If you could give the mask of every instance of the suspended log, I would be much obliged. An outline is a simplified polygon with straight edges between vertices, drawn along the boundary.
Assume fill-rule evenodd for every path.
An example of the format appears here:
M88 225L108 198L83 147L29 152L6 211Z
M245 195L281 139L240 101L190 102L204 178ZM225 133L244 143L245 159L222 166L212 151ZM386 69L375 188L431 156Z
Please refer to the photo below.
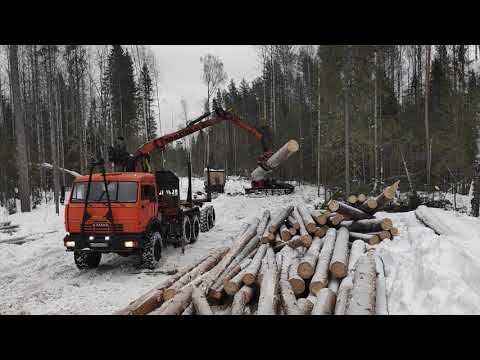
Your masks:
M293 212L293 215L297 221L300 227L299 230L300 236L305 247L309 247L311 243L312 239L306 228L302 218L296 207Z
M262 259L264 258L268 245L266 244L262 244L259 248L259 249L253 258L252 261L245 270L245 271L244 275L242 279L243 283L247 285L251 285L254 283L261 266Z
M386 291L386 283L384 271L384 265L383 261L379 255L375 253L375 263L377 276L376 279L376 286L375 309L375 315L388 315L388 311Z
M323 239L321 238L315 237L310 247L307 252L303 258L299 263L297 271L301 278L305 280L309 279L313 276L321 247L323 243Z
M356 264L358 260L365 252L366 251L365 242L361 240L357 240L353 242L350 252L350 255L348 265L348 272L353 271Z
M341 282L337 293L337 297L334 315L344 315L347 303L348 298L351 290L353 286L353 273L349 273L349 275L341 280Z
M354 232L368 233L372 232L383 231L388 231L393 227L393 223L391 219L387 218L381 219L375 218L373 219L366 219L354 221L350 220L341 222L339 226L344 226L348 228L349 231Z
M309 234L313 234L314 233L316 228L316 224L309 211L305 204L297 204L296 208L298 213L302 219L304 225L306 229Z
M268 231L273 234L277 232L280 228L281 226L292 212L293 212L294 206L290 205L283 209L274 217L272 221L269 225L268 227Z
M373 212L374 212L378 205L377 201L373 198L368 198L370 199L365 200L358 208L363 211L370 214Z
M183 287L188 284L199 276L203 274L214 267L218 263L222 257L227 252L225 248L224 251L215 254L209 257L195 268L189 272L184 275L168 288L164 292L164 300L168 300L175 296L176 293Z
M370 251L358 259L353 280L353 287L348 298L345 313L347 315L375 315L376 283L376 266L373 251Z
M374 199L377 201L377 206L374 211L376 212L377 211L383 208L385 204L394 199L396 195L400 181L400 179L390 186L389 186L378 196Z
M305 290L305 281L298 274L297 270L299 262L299 259L296 257L292 259L289 269L288 277L288 281L290 284L295 295L299 295L303 293Z
M287 220L291 227L298 231L300 229L300 225L299 223L293 215L290 215L287 219Z
M246 305L250 302L253 297L254 293L254 289L252 287L245 285L244 284L238 292L237 292L233 298L232 306L232 310L231 311L232 315L242 315L245 313L245 309Z
M322 226L326 224L329 217L330 213L329 211L313 210L311 213L311 215L314 220L318 225Z
M373 217L373 216L365 212L360 209L335 200L331 200L328 206L330 211L338 213L347 216L353 220L368 219L374 218Z
M192 296L192 302L195 308L195 311L197 315L213 315L213 313L209 305L205 295L199 288L195 287L193 287Z
M356 240L361 240L365 242L367 242L371 245L373 245L378 244L381 240L379 236L374 234L366 234L354 232L350 232L350 238Z
M331 258L335 247L337 232L335 228L330 228L327 232L322 249L321 249L318 260L314 275L310 283L310 292L316 295L319 291L321 289L327 286L328 282L328 275Z
M341 227L337 232L334 250L332 256L329 268L332 273L338 278L342 278L347 275L348 257L348 246L349 232L345 227Z
M228 246L223 248L215 249L197 261L186 267L185 267L169 278L160 284L137 299L133 301L126 307L114 313L116 315L144 315L159 307L164 300L163 294L165 290L171 286L185 275L190 272L204 262L213 257L217 258L218 260L229 250Z
M324 288L319 291L317 296L316 301L311 312L311 315L329 315L333 314L335 306L336 298L335 293L328 288Z
M280 228L280 232L281 238L283 241L288 241L291 239L292 235L290 231L285 224L282 224Z
M266 162L266 169L260 166L257 167L251 174L252 180L257 181L263 180L268 174L276 168L289 157L294 153L298 151L299 147L298 142L294 140L290 140L273 154Z
M279 282L279 276L275 259L275 256L272 248L268 248L266 255L266 267L262 277L262 281L261 285L257 311L258 315L274 315L276 314L278 299L278 291L277 287Z

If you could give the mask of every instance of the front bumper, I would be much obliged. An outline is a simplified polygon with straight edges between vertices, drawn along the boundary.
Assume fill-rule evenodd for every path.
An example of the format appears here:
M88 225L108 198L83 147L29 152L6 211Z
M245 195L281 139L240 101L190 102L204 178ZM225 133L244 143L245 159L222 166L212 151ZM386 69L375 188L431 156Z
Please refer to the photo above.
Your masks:
M82 250L88 250L98 252L122 252L129 253L136 252L143 246L144 236L143 234L111 234L107 233L105 234L67 234L64 238L64 245L67 251ZM129 242L133 241L138 246L132 247L125 247L125 241ZM72 242L72 241L76 242L74 246L67 246L67 242ZM108 237L108 240L105 238Z

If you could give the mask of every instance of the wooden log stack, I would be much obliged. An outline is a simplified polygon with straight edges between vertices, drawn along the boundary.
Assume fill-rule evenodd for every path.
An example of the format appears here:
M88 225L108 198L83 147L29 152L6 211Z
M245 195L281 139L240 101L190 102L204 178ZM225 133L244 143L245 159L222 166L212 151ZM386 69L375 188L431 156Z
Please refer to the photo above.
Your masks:
M244 315L323 315L388 314L388 308L383 261L375 251L376 245L387 239L393 239L400 234L391 219L375 217L375 213L395 195L399 183L394 183L376 197L369 197L365 194L350 195L345 202L333 200L328 203L328 210L314 210L312 206L302 203L265 211L248 223L229 247L214 249L206 256L175 274L158 286L115 313L119 315L210 315L221 314Z

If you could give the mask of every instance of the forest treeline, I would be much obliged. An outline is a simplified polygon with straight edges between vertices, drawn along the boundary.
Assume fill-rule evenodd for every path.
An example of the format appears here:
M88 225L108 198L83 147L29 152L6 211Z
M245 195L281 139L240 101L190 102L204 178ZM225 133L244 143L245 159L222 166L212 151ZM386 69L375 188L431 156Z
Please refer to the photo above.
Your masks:
M456 179L461 193L467 192L473 176L480 99L479 74L473 68L477 59L477 46L457 45L324 45L318 46L256 45L260 75L251 81L228 81L220 59L213 56L204 58L205 106L198 114L211 109L212 100L256 126L269 125L276 148L292 138L299 142L301 150L275 172L277 178L301 181L354 191L371 192L400 177L403 191L410 187L405 176L407 168L415 190L433 189L435 185L446 191ZM158 66L151 50L144 46L10 45L2 49L5 66L0 66L0 202L14 210L15 188L22 201L22 211L28 211L49 190L71 182L70 174L39 167L44 162L87 174L89 159L101 153L106 156L108 148L119 135L124 136L132 153L138 145L163 133L161 127L165 119L159 116L159 99ZM202 176L204 167L225 168L228 175L250 176L262 148L255 138L229 123L221 123L171 147L162 154L153 154L154 165L171 169L181 175L186 175L186 163L190 154L194 175ZM207 64L218 70L209 78ZM182 102L186 122L186 103Z

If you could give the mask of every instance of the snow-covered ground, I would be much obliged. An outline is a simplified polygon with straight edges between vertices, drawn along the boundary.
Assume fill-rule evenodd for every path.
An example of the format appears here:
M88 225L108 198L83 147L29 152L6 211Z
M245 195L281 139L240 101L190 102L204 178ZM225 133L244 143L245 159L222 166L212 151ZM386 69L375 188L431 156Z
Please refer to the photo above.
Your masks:
M79 271L74 263L72 254L65 251L63 245L64 228L62 207L60 216L56 216L53 204L43 205L30 213L10 215L8 220L20 225L20 230L13 235L0 234L0 314L24 313L37 314L111 314L168 277L165 273L172 269L181 267L201 257L211 249L231 242L234 237L253 216L259 217L265 209L273 210L302 201L312 205L318 201L316 187L300 184L292 195L262 197L232 196L221 194L212 201L216 211L216 226L209 232L200 234L200 240L192 245L187 245L184 256L179 248L167 247L158 268L154 272L139 269L133 257L124 258L114 254L104 255L98 270ZM447 234L437 235L418 220L413 212L393 214L382 212L377 217L390 217L401 232L393 241L385 240L376 247L384 260L387 285L388 306L391 314L480 314L480 220L450 211L430 209L436 218L454 231ZM248 181L239 179L228 179L225 193L237 194L250 185ZM36 233L30 239L36 239L20 245L4 243L7 239ZM194 178L193 191L203 191L203 180ZM184 195L188 186L187 178L181 178L181 187Z
M231 242L233 238L252 217L261 215L265 209L273 209L298 201L310 202L316 199L316 188L307 186L299 186L293 195L252 198L243 196L230 196L223 194L212 200L216 213L216 226L209 232L200 234L199 240L195 244L187 245L183 256L180 249L169 246L165 249L160 264L154 272L139 269L134 257L121 257L115 254L103 255L100 266L96 270L81 271L76 268L72 253L65 251L63 244L64 229L63 206L60 216L56 216L53 204L43 205L30 213L11 215L8 220L15 224L20 224L20 231L10 236L0 233L0 314L8 314L24 312L32 314L110 314L150 289L168 276L161 273L188 264L203 256L211 249ZM246 180L227 180L225 191L231 193L238 193L250 185ZM19 245L4 243L6 239L37 233L43 233L56 230L57 232L33 236L35 240ZM193 191L203 191L203 180L194 178ZM185 193L188 186L187 178L181 178L181 192Z

